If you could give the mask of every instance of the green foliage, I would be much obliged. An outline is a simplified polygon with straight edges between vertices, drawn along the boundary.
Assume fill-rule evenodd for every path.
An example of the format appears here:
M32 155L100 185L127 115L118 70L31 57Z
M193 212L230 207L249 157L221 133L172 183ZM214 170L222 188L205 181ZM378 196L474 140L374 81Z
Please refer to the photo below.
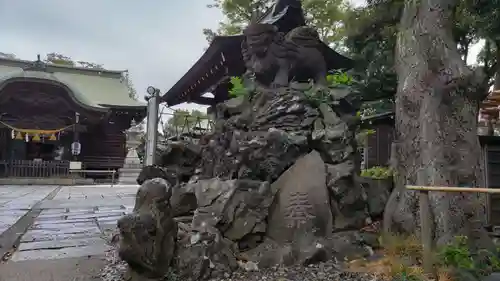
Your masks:
M10 53L6 53L0 52L0 58L15 59L17 58L15 54Z
M363 118L367 118L374 115L390 112L393 112L394 108L394 99L392 98L386 98L388 99L383 99L375 101L366 102L362 103L361 107L360 108L360 116Z
M176 110L170 118L168 119L167 123L169 126L176 127L186 127L190 128L196 125L196 123L203 119L207 119L207 115L204 113L198 110L193 110L190 112L187 110Z
M139 99L138 98L137 93L135 89L134 85L130 77L130 75L128 71L127 70L124 74L124 78L127 85L127 86L129 93L129 97L135 100Z
M329 87L331 88L340 87L350 86L354 83L353 77L345 72L342 72L338 71L331 74L328 74L326 78Z
M49 53L47 54L45 59L44 62L52 64L62 65L71 66L75 66L75 62L69 57L58 53L52 52L54 53Z
M162 281L180 281L180 278L177 273L170 268L169 268L167 272L163 278Z
M468 237L464 236L458 236L450 243L442 247L437 253L437 260L439 266L464 270L473 275L478 277L490 274L492 272L500 271L500 259L497 252L493 253L483 249L477 253L473 253L469 248L468 243ZM479 262L478 259L474 259L479 255L483 258Z
M376 166L368 169L365 169L361 171L361 176L364 177L376 179L387 179L393 176L393 170L387 167Z
M367 139L369 135L376 133L376 131L372 129L364 129L366 130L362 130L356 134L356 141L359 147L360 146L364 146ZM359 113L358 111L357 114Z
M461 0L461 4L462 8L468 12L469 16L467 20L471 26L475 27L479 36L495 41L500 41L500 25L497 23L500 22L500 0ZM465 19L457 19L463 21Z
M356 80L358 80L357 89L363 100L371 101L394 96L397 88L397 76L394 70L396 39L401 12L404 4L404 0L390 0L388 1L368 1L367 6L349 10L346 20L347 34L346 44L350 52L350 56L358 62L355 66L353 74Z
M306 19L308 25L315 27L321 39L329 45L339 51L346 51L344 42L346 37L345 26L346 13L350 8L350 2L343 0L302 0L302 4Z
M218 30L214 31L210 29L204 29L203 32L209 42L217 35L234 35L241 34L244 27L254 18L256 18L263 14L272 4L273 0L213 0L212 4L206 6L209 8L213 8L220 9L225 18L221 23L220 21Z
M405 0L368 0L366 6L349 10L344 23L346 30L346 44L352 58L359 62L355 67L354 78L360 82L358 91L363 95L363 99L367 101L376 100L383 98L388 98L395 95L397 88L397 76L394 67L397 34ZM462 57L466 60L471 46L481 39L489 39L492 43L491 45L500 44L500 25L496 24L500 21L500 0L459 0L454 15L455 20L452 33ZM487 71L488 77L492 77L493 71ZM491 63L491 55L487 61Z
M307 23L317 29L321 39L332 46L341 47L345 36L345 28L343 22L346 12L349 8L348 1L342 0L301 0ZM209 42L217 35L233 35L240 34L245 26L253 19L259 18L262 15L270 8L274 1L272 0L213 0L212 4L208 5L209 8L213 8L220 9L225 18L221 23L220 21L218 30L204 29L203 32Z
M80 67L84 68L93 69L104 70L104 65L91 62L83 61L76 61L78 62L73 61L71 57L63 55L62 54L53 52L47 54L44 60L45 63L61 65L69 66L74 67ZM123 77L126 81L129 93L129 96L133 99L137 100L137 93L134 86L132 82L128 71L123 74Z
M408 266L404 266L400 264L393 272L392 280L395 281L420 281L424 280L424 277L421 271L417 271L413 269L414 268Z
M45 59L44 60L45 63L61 65L76 67L79 67L93 69L97 69L104 70L103 64L99 64L85 61L77 61L75 62L71 57L63 55L63 54L53 52L47 54Z
M328 88L321 88L315 87L311 82L310 86L312 86L307 90L304 93L309 102L316 106L322 103L333 104L337 103L340 97L345 97L351 93L351 88L355 81L348 73L338 71L327 75L326 79Z
M233 98L241 96L245 96L249 94L249 90L244 86L242 78L233 76L233 77L230 78L231 89L229 91L229 96Z
M467 246L467 237L463 236L457 236L453 242L443 247L437 254L438 258L442 265L446 266L450 266L463 269L470 270L475 270L475 264L472 255Z

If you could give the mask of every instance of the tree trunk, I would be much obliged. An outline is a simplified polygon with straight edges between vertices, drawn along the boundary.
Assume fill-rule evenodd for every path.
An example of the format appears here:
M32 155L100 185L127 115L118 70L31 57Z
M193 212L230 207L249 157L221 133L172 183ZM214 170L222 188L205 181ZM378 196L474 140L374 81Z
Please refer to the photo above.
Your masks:
M482 172L483 164L479 141L477 135L477 120L479 103L487 96L482 73L478 71L472 71L461 58L452 36L453 11L458 0L407 0L405 6L398 35L396 68L398 75L398 89L396 97L396 139L395 156L397 179L396 188L387 207L386 224L393 230L418 234L419 225L418 206L418 193L404 190L404 185L439 186L465 186L478 187L483 186ZM465 225L468 213L473 213L476 219L485 220L485 197L477 194L429 192L435 242L445 243L459 233L466 233ZM470 207L470 202L475 202L474 206Z
M494 90L499 91L500 91L500 41L496 40L498 41L495 41L496 49L496 66L494 78Z

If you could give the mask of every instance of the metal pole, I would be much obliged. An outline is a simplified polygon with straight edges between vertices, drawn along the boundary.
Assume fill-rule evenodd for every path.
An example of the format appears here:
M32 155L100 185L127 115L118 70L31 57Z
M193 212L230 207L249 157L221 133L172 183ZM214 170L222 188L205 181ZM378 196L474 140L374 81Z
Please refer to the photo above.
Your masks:
M146 166L154 165L156 163L155 159L156 153L156 148L158 133L158 123L159 99L160 93L159 89L152 87L148 87L148 92L149 96L147 99L148 103L147 112L148 113L147 120L146 145L146 152L144 164Z

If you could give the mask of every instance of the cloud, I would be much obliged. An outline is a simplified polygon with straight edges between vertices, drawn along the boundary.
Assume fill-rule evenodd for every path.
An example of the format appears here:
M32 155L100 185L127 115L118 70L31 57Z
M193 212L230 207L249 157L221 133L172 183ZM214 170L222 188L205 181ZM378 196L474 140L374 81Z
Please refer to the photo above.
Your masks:
M202 28L216 28L222 16L218 10L205 8L210 0L171 1L161 0L136 1L132 0L94 0L78 1L56 0L20 0L16 1L0 0L0 52L13 53L18 57L24 59L36 59L36 55L57 52L69 56L75 60L81 60L103 64L106 68L116 70L129 70L138 93L145 92L146 86L153 85L165 91L171 87L191 66L201 55L207 44L202 32Z
M51 52L58 52L74 59L103 64L105 68L115 70L128 70L139 94L144 93L147 86L152 85L166 92L185 73L202 54L207 43L201 29L208 28L216 29L223 17L218 10L205 7L213 0L149 0L145 1L129 0L90 0L80 1L72 0L0 0L0 52L11 53L22 59L35 60L37 54L44 55ZM199 107L195 105L185 105L181 107L190 109ZM357 4L364 3L364 0L353 0Z

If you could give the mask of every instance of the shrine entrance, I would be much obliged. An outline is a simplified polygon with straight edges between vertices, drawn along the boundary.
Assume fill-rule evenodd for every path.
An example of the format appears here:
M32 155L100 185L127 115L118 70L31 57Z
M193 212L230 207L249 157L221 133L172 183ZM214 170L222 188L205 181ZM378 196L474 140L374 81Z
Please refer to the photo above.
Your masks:
M56 145L53 143L37 143L30 142L26 143L26 154L25 158L26 160L41 161L48 161L55 160L55 153Z
M48 137L41 137L37 135L30 137L29 134L18 134L12 138L12 135L16 135L15 130L6 127L2 124L5 127L0 129L0 143L2 147L0 151L0 176L5 177L64 177L68 176L69 162L72 156L69 150L72 137L71 133L52 140Z
M0 117L0 177L19 178L66 178L70 176L70 160L79 160L71 154L71 144L82 130L82 126L79 122L79 111L85 113L84 109L80 108L70 100L70 95L61 87L42 81L31 81L25 82L16 81L6 83L0 90L0 109L2 113Z
M145 104L130 97L124 78L125 72L100 69L85 69L44 63L38 55L37 61L32 62L6 58L0 58L0 184L35 183L73 182L75 178L96 179L122 168L127 154L124 131L130 128L132 121L141 122L146 114ZM42 178L53 178L48 180Z

